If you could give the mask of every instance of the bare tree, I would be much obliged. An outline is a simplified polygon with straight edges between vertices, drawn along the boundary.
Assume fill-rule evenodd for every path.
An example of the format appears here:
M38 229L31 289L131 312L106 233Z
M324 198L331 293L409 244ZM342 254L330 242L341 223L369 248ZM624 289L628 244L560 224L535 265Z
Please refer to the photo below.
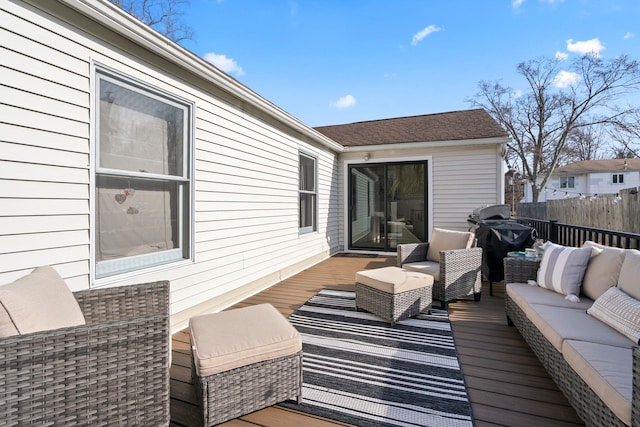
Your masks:
M640 157L640 109L637 109L631 114L627 116L627 120L617 123L615 130L610 132L610 136L615 143L613 148L614 156L617 158L627 158Z
M617 123L631 112L632 108L619 108L616 102L621 96L640 87L640 65L626 55L607 61L590 54L577 58L568 64L568 71L562 67L566 62L551 58L543 58L520 63L517 68L518 73L524 77L528 85L528 93L521 94L497 81L491 82L483 81L479 82L479 92L469 102L488 111L510 134L512 142L508 144L507 160L515 160L523 167L523 173L531 187L534 201L538 200L540 188L544 188L552 172L566 153L566 145L579 129L598 124L603 125ZM538 178L543 180L537 185Z
M164 35L176 43L193 38L193 34L192 29L181 20L185 9L189 4L189 0L109 0L114 4Z
M564 152L558 162L569 163L587 160L596 160L605 158L604 141L605 133L602 125L598 124L587 126L578 126L569 134Z

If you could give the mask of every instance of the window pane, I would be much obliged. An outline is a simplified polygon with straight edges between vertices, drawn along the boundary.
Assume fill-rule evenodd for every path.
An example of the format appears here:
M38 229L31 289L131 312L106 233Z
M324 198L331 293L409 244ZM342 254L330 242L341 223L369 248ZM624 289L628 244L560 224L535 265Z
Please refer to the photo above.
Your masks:
M302 228L310 227L315 230L315 194L305 193L300 193L300 213L299 218L300 222L299 227Z
M421 164L409 164L389 165L387 171L387 190L388 212L387 218L388 224L388 249L395 249L398 244L411 243L426 241L426 231L424 227L424 198L425 190L424 186L425 166Z
M98 176L96 188L96 262L116 259L130 256L160 252L182 247L180 226L184 223L180 208L185 205L185 200L178 200L187 195L181 183L112 177Z
M315 160L306 156L301 155L299 158L300 164L300 190L304 191L308 191L315 192Z
M110 81L102 79L100 85L99 124L100 167L120 170L179 176L184 176L183 158L185 131L185 109L116 84Z

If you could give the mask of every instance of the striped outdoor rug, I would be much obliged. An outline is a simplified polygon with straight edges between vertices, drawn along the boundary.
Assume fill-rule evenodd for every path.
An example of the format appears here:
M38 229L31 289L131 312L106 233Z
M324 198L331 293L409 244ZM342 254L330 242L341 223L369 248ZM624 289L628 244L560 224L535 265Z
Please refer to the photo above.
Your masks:
M371 314L355 311L355 294L351 292L324 290L315 296L288 318L303 336L303 405L288 402L281 404L292 409L359 426L473 426L472 414L462 373L459 366L447 312L439 310L397 323L394 327Z

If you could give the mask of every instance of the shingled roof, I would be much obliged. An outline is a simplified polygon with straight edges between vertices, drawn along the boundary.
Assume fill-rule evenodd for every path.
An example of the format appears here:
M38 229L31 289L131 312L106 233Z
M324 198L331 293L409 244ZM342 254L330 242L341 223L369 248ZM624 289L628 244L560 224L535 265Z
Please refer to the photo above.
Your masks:
M451 141L463 140L508 137L506 131L483 109L469 110L387 119L352 123L339 125L316 127L317 131L344 146L360 146L418 142Z
M623 171L627 170L632 171L640 171L640 158L631 158L629 159L618 159L596 160L588 160L575 162L555 169L555 173L578 173L601 172L608 172Z

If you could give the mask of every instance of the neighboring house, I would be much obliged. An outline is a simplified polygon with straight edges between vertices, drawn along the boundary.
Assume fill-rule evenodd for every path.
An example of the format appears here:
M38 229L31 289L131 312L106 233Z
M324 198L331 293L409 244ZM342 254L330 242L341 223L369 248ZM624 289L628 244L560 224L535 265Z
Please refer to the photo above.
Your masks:
M540 191L539 202L561 199L571 197L591 197L595 195L616 194L622 189L640 186L640 158L631 159L588 160L576 162L555 169L551 177ZM530 186L526 185L523 202L532 202L532 194Z
M217 311L339 252L393 252L397 243L427 239L433 226L466 229L466 216L477 206L502 203L504 194L502 150L508 136L482 109L318 128L310 128L210 64L147 27L107 1L62 0L56 1L14 1L0 2L0 283L8 283L40 265L53 265L73 290L164 280L171 281L171 330L185 327L189 318L198 313Z

